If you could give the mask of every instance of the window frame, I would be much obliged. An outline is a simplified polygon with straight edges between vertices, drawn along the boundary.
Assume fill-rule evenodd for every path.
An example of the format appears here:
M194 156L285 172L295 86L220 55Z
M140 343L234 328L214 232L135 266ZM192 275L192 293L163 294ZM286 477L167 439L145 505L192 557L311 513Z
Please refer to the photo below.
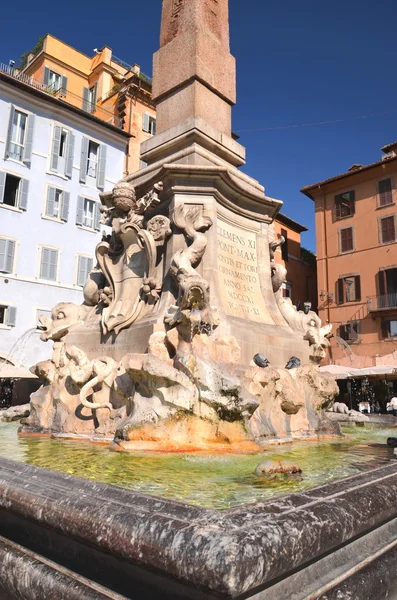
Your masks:
M346 274L339 276L336 284L337 288L336 296L338 305L344 304L361 303L362 299L361 276L357 273L350 274ZM347 286L346 281L350 279L354 279L355 298L347 300Z
M338 334L340 338L349 344L359 343L361 338L361 321L356 319L356 320L349 321L340 323L339 330ZM343 337L341 329L349 327L351 332L353 329L356 325L356 331L355 333L356 337Z
M381 209L381 208L385 208L394 204L394 186L393 177L389 176L391 177L385 177L377 181L377 207ZM391 188L390 191L390 195L391 201L387 203L383 204L381 204L381 193L379 189L379 185L385 181L390 181Z
M38 245L39 253L38 270L37 275L37 279L40 281L51 285L51 283L59 283L59 274L60 262L61 252L60 248L48 245ZM56 268L55 279L49 279L41 277L41 271L43 252L44 249L53 250L57 252L57 259Z
M47 87L52 91L59 91L62 87L62 75L58 73L52 69L48 67L48 78ZM53 87L53 84L50 83L51 75L54 75L59 78L59 86L57 87Z
M19 247L19 240L5 235L0 235L0 239L9 240L7 241L13 242L14 246L12 263L10 271L6 271L0 270L0 276L7 277L15 275L16 266L17 262L17 255Z
M396 316L390 317L386 317L381 319L381 331L382 339L385 340L396 340L397 338L397 332L396 335L390 335L390 323L393 322L397 322L397 314ZM389 324L388 334L386 335L385 336L386 328L386 324Z
M334 196L334 202L335 220L338 221L345 219L350 218L355 215L355 205L356 201L355 194L355 189L350 189ZM342 202L338 202L338 199L342 200L344 195L352 194L352 200L349 201L349 205L352 207L352 211L348 214L342 215L341 213L338 217L338 206L341 210Z
M94 267L94 260L92 256L85 254L78 253L76 256L75 284L79 289L83 289L85 284L88 279L88 276ZM87 273L84 284L83 285L79 284L79 280L80 260L81 258L91 260L91 269L88 270Z
M10 308L14 308L15 310L16 311L16 306L10 303L0 301L0 311L3 307L4 309L4 317L3 321L0 321L0 329L5 330L10 330L16 326L16 322L15 322L11 324L9 322L9 312ZM14 314L15 318L16 316L16 312Z
M395 243L397 242L397 213L392 213L378 218L378 224L379 242L381 246L390 244ZM393 217L394 236L394 240L384 241L383 236L383 229L382 222Z
M14 121L11 128L10 145L16 145L20 147L20 156L16 157L11 154L11 147L9 153L8 160L12 160L21 164L23 164L23 155L25 146L27 130L28 126L28 118L30 113L24 111L19 108L14 107L13 122L16 115L24 115L25 119L25 125L23 133L23 143L13 141Z
M355 251L355 229L353 225L352 225L344 227L338 229L339 251L339 254L347 254ZM343 250L342 247L342 232L351 229L352 231L352 248L347 250Z

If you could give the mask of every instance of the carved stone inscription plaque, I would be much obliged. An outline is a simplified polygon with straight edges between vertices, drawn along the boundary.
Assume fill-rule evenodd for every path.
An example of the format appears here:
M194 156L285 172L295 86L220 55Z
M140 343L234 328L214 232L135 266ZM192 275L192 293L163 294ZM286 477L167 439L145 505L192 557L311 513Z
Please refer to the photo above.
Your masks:
M273 323L263 297L258 274L257 241L255 233L243 229L218 219L217 232L217 251L219 291L223 309L226 314L241 318L263 323Z

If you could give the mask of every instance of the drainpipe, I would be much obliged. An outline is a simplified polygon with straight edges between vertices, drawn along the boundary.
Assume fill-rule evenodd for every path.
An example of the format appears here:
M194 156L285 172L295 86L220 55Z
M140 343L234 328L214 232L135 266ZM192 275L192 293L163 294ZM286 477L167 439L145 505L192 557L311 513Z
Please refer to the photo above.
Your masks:
M325 275L326 281L327 303L327 319L328 323L331 323L330 300L329 295L330 288L329 283L329 269L328 248L327 231L326 208L326 194L324 190L323 195L323 219L324 239L325 261ZM329 346L329 353L331 365L333 362L333 357L332 348L333 347ZM321 186L319 186L319 190L321 191Z

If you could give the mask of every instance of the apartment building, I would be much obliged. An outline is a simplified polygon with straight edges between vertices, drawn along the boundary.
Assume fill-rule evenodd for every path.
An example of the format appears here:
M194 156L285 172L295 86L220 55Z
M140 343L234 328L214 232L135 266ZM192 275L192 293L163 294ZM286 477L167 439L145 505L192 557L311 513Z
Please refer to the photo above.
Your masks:
M284 237L285 243L275 251L275 259L276 263L281 264L287 269L287 280L282 286L282 292L285 297L290 297L294 305L303 310L303 303L307 301L311 302L312 310L317 311L317 282L316 259L314 254L302 247L301 242L301 234L309 229L281 213L280 212L276 218L272 226L274 229L273 234L274 238Z
M95 247L101 237L99 192L110 190L123 175L125 155L130 135L111 123L107 123L92 114L65 102L45 89L38 89L27 82L11 69L0 69L0 359L6 359L13 364L18 364L22 357L27 366L47 357L51 350L51 344L40 343L38 334L34 332L25 348L13 346L25 331L36 326L40 314L48 315L52 307L61 301L82 304L82 287L93 264Z
M130 65L114 56L111 49L106 46L100 50L95 49L92 56L88 56L51 35L47 35L41 38L33 51L24 57L21 74L37 85L43 85L57 97L107 122L118 126L132 134L124 168L125 173L132 173L140 169L140 144L154 135L156 124L156 114L151 95L152 86L151 79L141 71L139 65Z
M333 323L335 335L331 344L330 360L337 364L361 367L380 365L397 365L397 212L396 208L397 192L397 142L383 147L381 159L369 165L353 164L346 172L315 184L303 187L301 191L314 201L316 217L318 287L319 314L322 320Z

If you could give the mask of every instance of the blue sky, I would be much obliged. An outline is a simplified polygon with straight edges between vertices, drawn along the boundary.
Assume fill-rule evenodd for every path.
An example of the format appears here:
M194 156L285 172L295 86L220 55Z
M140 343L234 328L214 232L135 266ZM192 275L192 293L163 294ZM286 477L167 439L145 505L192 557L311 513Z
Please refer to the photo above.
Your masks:
M247 164L244 170L264 184L267 194L285 201L283 212L311 229L303 237L304 246L315 250L314 204L299 192L301 187L345 171L353 163L369 163L379 159L381 146L397 140L397 108L394 101L397 92L395 26L397 19L397 3L393 0L383 0L376 4L371 0L334 0L330 2L308 0L276 2L267 0L230 0L231 45L238 69L237 92L238 102L233 112L233 128L240 136L240 142L247 147ZM151 56L158 46L161 0L130 1L112 4L104 0L88 3L72 0L61 4L46 0L34 3L29 0L19 0L15 8L2 12L2 34L0 38L0 63L15 60L26 50L33 46L40 35L49 32L89 55L95 47L110 46L116 56L128 62L140 64L144 72L151 74ZM300 126L306 123L341 120L332 124Z

